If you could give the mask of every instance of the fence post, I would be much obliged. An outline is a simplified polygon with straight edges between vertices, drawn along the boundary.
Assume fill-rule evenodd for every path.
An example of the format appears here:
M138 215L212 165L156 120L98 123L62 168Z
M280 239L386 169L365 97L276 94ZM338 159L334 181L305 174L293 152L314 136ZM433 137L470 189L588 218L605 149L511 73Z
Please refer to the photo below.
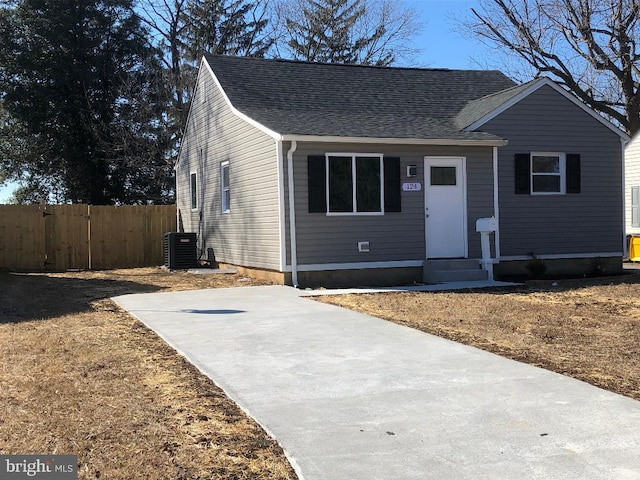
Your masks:
M87 205L87 232L88 254L88 270L92 270L92 251L91 238L92 234L91 229L91 205Z

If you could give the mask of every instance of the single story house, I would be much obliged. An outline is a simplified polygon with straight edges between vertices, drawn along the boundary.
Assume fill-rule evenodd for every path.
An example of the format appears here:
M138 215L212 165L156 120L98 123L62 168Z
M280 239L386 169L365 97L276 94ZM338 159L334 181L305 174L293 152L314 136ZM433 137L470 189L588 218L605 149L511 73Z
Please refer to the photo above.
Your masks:
M485 277L492 262L496 275L523 273L532 258L544 262L548 273L582 273L596 265L610 272L621 270L624 247L623 178L624 147L628 136L548 78L541 77L520 86L498 71L372 67L210 55L203 57L176 169L178 219L184 231L197 233L201 256L285 283L303 286L371 285L446 281ZM484 218L494 225L495 232L489 233L491 263L482 262L481 234L476 231L476 221Z

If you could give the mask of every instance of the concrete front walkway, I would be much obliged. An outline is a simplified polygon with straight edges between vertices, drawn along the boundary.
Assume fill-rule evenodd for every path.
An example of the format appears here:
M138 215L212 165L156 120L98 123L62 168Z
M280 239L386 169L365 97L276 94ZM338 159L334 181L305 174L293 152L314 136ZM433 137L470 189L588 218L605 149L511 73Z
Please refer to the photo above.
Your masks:
M378 319L300 297L300 292L288 287L270 286L121 296L114 300L150 327L212 379L282 444L300 477L308 480L511 479L640 479L640 403L581 382Z

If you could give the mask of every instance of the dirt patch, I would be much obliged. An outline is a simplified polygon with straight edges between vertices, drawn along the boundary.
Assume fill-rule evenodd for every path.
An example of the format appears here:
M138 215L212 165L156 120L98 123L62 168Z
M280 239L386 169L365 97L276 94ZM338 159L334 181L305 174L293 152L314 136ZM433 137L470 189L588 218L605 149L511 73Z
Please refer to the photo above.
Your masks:
M130 293L255 285L260 283L237 275L196 275L166 272L160 269L136 269L104 272L84 272L60 274L18 274L0 273L0 354L3 360L0 372L0 452L21 454L77 454L79 459L79 478L129 479L134 478L171 479L292 479L296 476L277 443L249 418L210 381L139 322L117 307L108 297Z
M440 293L387 293L318 297L317 300L349 308L410 327L577 378L606 389L640 400L640 274L625 277L535 282L522 288L488 291L464 291Z

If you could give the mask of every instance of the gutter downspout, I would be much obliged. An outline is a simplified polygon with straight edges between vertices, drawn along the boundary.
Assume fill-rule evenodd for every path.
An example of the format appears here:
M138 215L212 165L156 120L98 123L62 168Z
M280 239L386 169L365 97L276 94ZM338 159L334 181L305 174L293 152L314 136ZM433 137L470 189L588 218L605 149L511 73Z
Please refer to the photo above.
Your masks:
M627 143L621 136L621 140L622 172L622 201L623 223L622 222L623 230L623 247L622 252L623 256L623 260L629 258L628 244L627 239L627 230L626 193L627 184L626 179L626 149Z
M297 140L292 140L290 148L287 153L288 187L289 211L290 243L291 266L292 276L292 283L295 288L298 288L297 255L296 228L295 205L294 179L293 168L293 155L297 148Z
M494 233L494 239L495 257L494 264L499 263L501 254L500 249L500 228L499 205L499 192L498 157L498 147L493 147L493 163L494 197L494 215L496 222L496 230Z

